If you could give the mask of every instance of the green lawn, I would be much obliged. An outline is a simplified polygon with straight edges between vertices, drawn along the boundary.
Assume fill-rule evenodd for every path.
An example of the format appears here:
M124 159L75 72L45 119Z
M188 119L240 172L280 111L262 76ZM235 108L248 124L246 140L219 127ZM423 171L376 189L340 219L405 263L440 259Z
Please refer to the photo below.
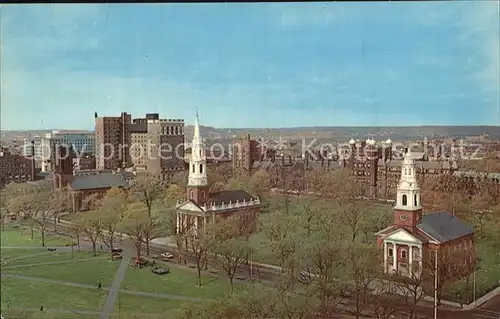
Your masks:
M119 319L125 313L127 319L145 319L149 318L164 319L176 318L176 313L177 315L184 306L189 306L190 302L168 299L136 296L123 293L119 293L115 306L114 313L111 319Z
M93 253L85 251L77 252L76 248L73 256L71 252L63 251L56 251L52 252L45 249L12 249L13 256L9 254L11 249L4 249L7 254L6 258L2 252L2 259L7 262L2 266L16 266L21 265L40 264L52 262L58 262L74 260L93 258ZM103 257L108 255L97 256L99 257Z
M24 226L17 228L13 228L12 225L6 225L5 230L0 231L1 236L0 240L1 246L38 246L42 247L41 238L41 234L39 230L35 229L34 232L34 239L30 238L31 233L28 226ZM70 240L62 237L45 235L45 242L46 246L64 246L72 242Z
M12 308L16 308L20 307L27 308L39 308L43 305L46 309L68 309L91 310L100 310L107 292L94 289L88 289L71 287L50 283L40 282L14 278L3 277L1 284L1 305L2 311L7 308L7 304Z
M197 286L197 275L195 269L189 269L173 264L166 264L166 267L170 268L170 273L165 275L156 275L152 273L150 267L139 269L130 267L127 271L126 277L122 283L122 289L137 291L158 293L171 294L200 298L216 298L228 293L230 289L229 282L223 278L219 278L207 275L202 275L202 286Z
M77 283L82 284L96 285L100 282L105 286L111 285L115 273L119 265L120 261L112 261L107 258L94 258L96 259L83 260L74 262L49 265L45 265L5 269L4 272L21 275L51 279ZM62 253L67 255L67 260L71 260L71 253Z

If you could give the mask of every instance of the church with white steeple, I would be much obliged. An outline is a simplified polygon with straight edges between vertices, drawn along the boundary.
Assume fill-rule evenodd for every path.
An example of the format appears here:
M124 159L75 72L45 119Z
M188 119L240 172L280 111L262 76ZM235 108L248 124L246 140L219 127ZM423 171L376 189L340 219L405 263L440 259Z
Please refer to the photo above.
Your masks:
M429 264L427 260L437 252L446 254L451 252L463 254L463 264L469 266L475 263L474 242L474 230L472 226L462 221L451 213L445 211L422 214L421 192L417 179L414 159L410 150L408 150L401 165L401 174L396 196L395 205L393 209L394 220L392 225L376 233L377 242L383 253L383 268L385 273L407 276L419 276L424 266ZM466 273L474 270L461 268Z
M214 192L210 192L210 188L206 162L206 150L201 133L198 114L196 114L196 119L191 147L192 151L189 166L188 181L186 189L186 200L178 203L176 207L177 208L176 229L177 233L183 233L187 231L192 231L196 232L203 229L207 223L212 223L216 222L218 218L225 218L236 215L244 219L250 229L254 226L257 216L260 211L260 198L251 195L243 190L229 190Z

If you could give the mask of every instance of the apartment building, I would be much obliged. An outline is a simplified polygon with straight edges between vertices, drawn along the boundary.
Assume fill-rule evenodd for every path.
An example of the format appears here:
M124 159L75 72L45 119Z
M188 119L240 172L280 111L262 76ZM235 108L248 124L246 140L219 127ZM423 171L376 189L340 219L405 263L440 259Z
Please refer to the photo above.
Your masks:
M161 119L157 113L146 114L145 118L133 118L130 114L123 112L119 117L99 117L95 113L96 141L96 163L98 169L136 168L138 170L144 170L162 179L166 179L175 172L184 170L184 119Z
M8 148L2 147L0 151L0 188L12 182L21 182L34 181L36 178L36 172L35 161L33 157L27 157L20 155L12 154ZM34 143L31 143L30 150L32 154L35 152L34 147Z

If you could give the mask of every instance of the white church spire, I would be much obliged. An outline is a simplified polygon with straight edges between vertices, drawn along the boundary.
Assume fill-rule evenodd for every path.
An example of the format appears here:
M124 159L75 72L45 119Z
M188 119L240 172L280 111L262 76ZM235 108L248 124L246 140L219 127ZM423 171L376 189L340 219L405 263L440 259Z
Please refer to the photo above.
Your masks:
M405 210L412 211L416 210L421 209L420 196L420 189L418 185L417 179L414 159L412 154L410 150L408 150L404 157L401 167L401 175L398 187L397 192L396 208L400 210Z
M198 111L196 114L196 120L194 128L194 132L192 141L191 146L191 157L190 162L189 169L188 186L206 186L208 183L207 179L205 151L203 142L202 137L200 131Z

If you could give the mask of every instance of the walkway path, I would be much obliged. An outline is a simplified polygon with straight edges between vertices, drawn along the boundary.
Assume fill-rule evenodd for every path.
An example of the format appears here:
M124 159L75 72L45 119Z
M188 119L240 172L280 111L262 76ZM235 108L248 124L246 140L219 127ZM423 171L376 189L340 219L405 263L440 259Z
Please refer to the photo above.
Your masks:
M96 289L96 285L82 284L52 279L20 275L14 274L4 273L0 273L0 277L10 278L14 278L31 281L44 282L68 286L81 288ZM136 291L119 289L115 292L119 292L132 295L153 297L166 299L170 299L190 301L206 301L206 299L201 298L197 298L179 295L172 294L152 293ZM102 289L110 291L110 288L103 287Z
M46 313L60 313L69 314L90 315L97 315L101 312L94 310L88 310L68 309L48 309L44 308L43 312ZM41 309L37 308L24 308L14 307L9 309L13 310L27 312L35 312L39 313Z
M102 310L99 319L109 319L113 311L114 307L117 297L118 292L120 289L121 284L125 277L125 275L130 263L130 256L124 256L115 274L112 284L110 288L107 296Z

